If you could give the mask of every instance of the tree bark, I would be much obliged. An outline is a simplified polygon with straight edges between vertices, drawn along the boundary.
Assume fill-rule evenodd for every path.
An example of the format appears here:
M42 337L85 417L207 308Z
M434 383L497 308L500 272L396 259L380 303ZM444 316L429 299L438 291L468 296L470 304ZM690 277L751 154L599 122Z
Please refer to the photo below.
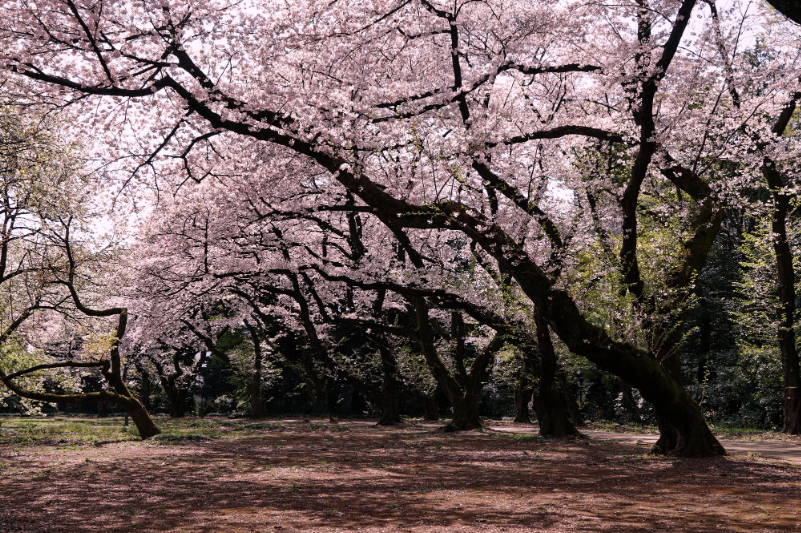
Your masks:
M427 303L423 297L406 296L415 308L417 325L417 335L427 366L445 393L453 409L453 417L451 424L459 430L476 429L483 426L478 413L478 402L481 391L489 376L489 369L493 356L504 344L502 335L496 334L485 349L477 355L469 370L458 371L463 385L460 385L459 381L442 361L438 354L430 329L430 322Z
M514 423L528 424L532 423L529 412L529 406L532 401L534 390L530 383L529 377L521 376L520 380L515 390L515 414Z
M773 202L771 228L778 275L780 306L779 313L778 337L781 355L784 382L783 409L784 420L783 431L790 434L801 434L801 395L798 390L801 385L801 366L795 340L795 279L791 251L787 237L786 220L792 193L786 187L783 179L774 161L767 157L763 158L762 173L771 191ZM799 96L795 94L781 112L772 130L773 134L777 136L783 135L796 109ZM797 3L783 1L771 2L771 4L798 23L798 18L790 15L788 6L793 4L797 13L799 11Z
M766 161L762 169L763 174L771 189L773 200L771 227L773 245L776 261L779 295L779 321L777 334L780 350L784 384L783 405L784 424L783 431L789 434L801 434L801 395L798 390L801 385L799 354L796 346L795 331L796 294L792 252L787 238L786 219L791 198L777 169L772 161Z
M414 390L413 394L423 407L424 414L423 415L423 419L429 421L438 421L440 418L436 402L433 396Z
M150 409L150 400L152 392L152 383L149 374L145 371L143 367L137 366L141 381L141 386L140 391L139 398L141 402L146 409Z
M255 419L260 419L265 417L263 397L262 396L262 383L261 385L262 376L263 356L257 328L246 320L244 323L249 332L254 349L254 369L248 386L250 399L250 418Z
M626 415L626 421L629 423L639 423L640 419L638 409L632 391L631 386L622 379L617 379L621 389L622 402L621 403Z
M575 426L581 425L583 421L575 392L575 386L570 384L563 369L559 369L557 372L557 380L569 418L574 425Z
M514 423L532 424L532 422L529 412L529 406L532 402L535 389L534 382L532 376L539 364L535 355L535 347L527 344L518 346L522 353L522 367L520 371L517 385L515 389L515 414Z
M397 386L396 374L397 370L395 358L387 347L383 346L379 346L379 351L381 359L383 379L382 380L380 410L381 408L381 416L378 423L380 425L394 425L402 423L399 412L398 401L396 396Z
M188 397L187 391L181 389L174 391L171 395L167 394L170 400L170 414L171 418L183 418L185 415Z
M536 312L534 316L539 346L539 381L536 394L536 410L540 428L540 435L544 437L561 438L580 435L568 417L561 394L554 387L558 363L557 357L552 342L548 325L540 313Z

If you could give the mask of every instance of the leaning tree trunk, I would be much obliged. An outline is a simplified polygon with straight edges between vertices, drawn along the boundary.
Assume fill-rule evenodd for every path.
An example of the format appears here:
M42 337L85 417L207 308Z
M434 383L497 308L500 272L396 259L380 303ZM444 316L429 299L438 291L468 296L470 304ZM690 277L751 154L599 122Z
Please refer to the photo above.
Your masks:
M140 401L135 398L131 398L132 401L126 401L123 405L137 428L141 439L148 439L160 433L160 429L158 428L145 407Z
M548 326L541 314L536 311L534 316L539 346L539 382L536 394L536 410L540 428L540 435L544 437L563 438L569 436L575 436L580 434L570 420L568 416L560 392L554 389L555 380L558 362Z
M37 401L52 403L76 403L111 402L124 407L138 429L140 437L144 440L153 437L161 432L141 402L131 394L121 379L115 379L110 374L108 360L96 364L92 363L91 366L102 366L101 371L105 377L109 377L117 392L103 391L89 393L63 394L42 393L24 389L16 384L13 380L16 375L6 376L0 370L0 379L11 391L20 396ZM90 366L79 363L73 366Z
M653 402L656 413L660 436L652 451L653 453L687 457L711 457L725 455L726 451L710 431L698 405L681 386L676 385L673 397L661 397Z
M683 332L679 327L672 330L659 332L656 337L663 339L662 344L649 359L659 365L662 371L658 376L636 375L640 381L651 382L653 387L638 385L642 397L653 404L660 432L660 436L651 453L688 457L709 457L725 455L726 451L711 432L704 418L699 405L686 390L682 382L680 348ZM623 378L632 383L631 379Z
M72 284L72 273L68 285L77 308L86 315L100 317L118 315L118 324L107 360L87 362L81 361L66 361L50 364L38 365L7 376L0 368L0 381L13 392L20 396L37 401L52 403L74 403L111 402L123 406L138 428L140 437L144 440L160 433L160 431L141 402L131 393L121 376L121 360L119 352L119 340L123 338L127 324L127 308L114 308L100 311L91 309L82 305ZM99 368L100 372L114 390L89 393L67 394L58 394L44 393L23 389L14 380L18 377L43 369L64 368Z

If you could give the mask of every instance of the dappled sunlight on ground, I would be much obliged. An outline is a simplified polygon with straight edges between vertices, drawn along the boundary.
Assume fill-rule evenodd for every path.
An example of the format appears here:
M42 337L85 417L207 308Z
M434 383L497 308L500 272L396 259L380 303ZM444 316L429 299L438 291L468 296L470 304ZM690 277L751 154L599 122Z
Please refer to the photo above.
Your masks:
M433 532L500 531L797 531L801 506L796 466L742 458L680 460L649 457L644 446L579 440L543 442L532 437L498 432L443 433L430 427L407 425L399 428L285 422L279 427L247 432L231 431L212 440L157 444L126 441L95 445L39 441L26 445L0 443L0 531L57 533L158 531L205 532L387 531Z

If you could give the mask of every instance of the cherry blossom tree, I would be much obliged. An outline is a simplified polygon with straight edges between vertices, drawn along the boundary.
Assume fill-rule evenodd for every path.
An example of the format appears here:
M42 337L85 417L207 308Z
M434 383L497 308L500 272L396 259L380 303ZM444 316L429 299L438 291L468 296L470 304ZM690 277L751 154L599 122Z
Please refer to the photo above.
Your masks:
M445 3L428 0L258 3L138 1L113 3L52 0L40 3L6 2L0 30L6 67L30 82L47 102L91 105L100 120L84 122L94 136L111 129L109 168L126 176L124 193L139 201L136 179L149 176L158 194L191 179L206 179L220 139L236 137L275 148L251 152L254 166L277 165L263 155L296 154L327 180L333 180L400 240L455 232L475 243L499 271L511 277L567 348L630 382L655 406L661 431L657 449L677 455L717 455L725 452L707 428L698 406L680 382L680 342L695 277L702 268L720 225L730 183L715 161L750 156L739 141L743 131L769 132L760 117L783 106L799 78L794 60L756 89L734 95L727 87L732 70L717 50L721 38L737 47L737 34L751 15L743 6L717 15L714 4L692 0L634 1L614 5L485 1ZM603 323L582 296L581 254L596 248L603 233L615 253L618 323ZM649 199L670 186L689 199L675 208L649 213ZM673 225L672 239L654 249L641 239L647 226L662 219ZM588 150L600 150L611 163L603 171L587 169L578 158ZM586 190L597 196L596 212L575 197ZM605 232L590 231L594 219L603 223ZM574 199L558 201L559 189Z
M0 379L7 390L21 397L40 402L84 403L89 402L113 402L125 408L134 421L143 440L160 432L141 403L131 392L123 379L119 342L125 333L128 317L127 309L122 306L109 306L106 297L97 288L102 285L90 273L109 260L109 252L88 241L88 227L91 184L80 170L75 153L60 137L54 123L46 117L37 117L17 106L5 105L0 123L1 150L0 177L2 229L0 235L0 289L3 293L0 338ZM89 318L100 320L98 326L108 328L107 318L116 319L116 327L111 332L91 335L84 331L82 354L76 359L42 351L39 364L18 364L21 358L7 357L9 351L26 351L58 338L65 324L80 322L85 328ZM48 392L42 388L42 371L96 369L113 389L88 393L78 392L61 394Z

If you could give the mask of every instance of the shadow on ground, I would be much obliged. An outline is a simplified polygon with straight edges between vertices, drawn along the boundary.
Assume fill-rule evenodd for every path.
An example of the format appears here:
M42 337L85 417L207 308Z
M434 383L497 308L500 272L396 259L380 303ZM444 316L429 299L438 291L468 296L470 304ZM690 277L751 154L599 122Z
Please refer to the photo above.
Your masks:
M183 531L187 532L480 531L530 532L535 531L797 531L800 503L794 466L741 459L675 460L645 456L646 447L584 440L539 442L510 434L469 432L445 434L423 427L380 428L355 425L349 429L292 424L284 427L190 444L114 443L102 446L0 445L0 532L41 533Z

